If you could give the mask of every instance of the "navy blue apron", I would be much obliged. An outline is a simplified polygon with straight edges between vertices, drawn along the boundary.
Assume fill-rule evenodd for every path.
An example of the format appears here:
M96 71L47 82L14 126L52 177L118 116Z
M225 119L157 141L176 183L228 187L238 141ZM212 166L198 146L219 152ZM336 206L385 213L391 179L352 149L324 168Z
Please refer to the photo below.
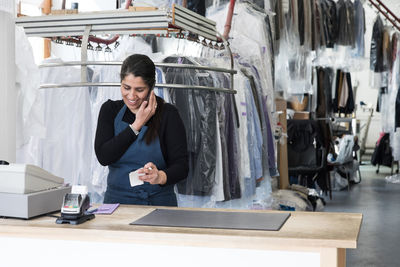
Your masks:
M137 138L119 160L109 166L109 172L107 180L107 188L104 199L104 203L113 203L162 206L177 206L176 196L173 189L173 185L166 186L162 187L158 185L152 185L146 182L142 185L131 187L129 180L129 173L143 167L146 163L151 162L155 164L160 171L167 167L162 154L158 136L151 144L146 144L144 136L147 130L147 126L143 126ZM117 115L114 121L114 128L116 136L130 125L122 120L127 107L124 105Z

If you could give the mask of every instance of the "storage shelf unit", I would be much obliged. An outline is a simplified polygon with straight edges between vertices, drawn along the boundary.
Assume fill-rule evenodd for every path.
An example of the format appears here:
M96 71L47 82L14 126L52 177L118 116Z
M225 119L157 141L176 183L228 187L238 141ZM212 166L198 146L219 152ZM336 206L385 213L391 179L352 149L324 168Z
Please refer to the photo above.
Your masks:
M221 42L223 39L216 37L219 35L216 30L216 23L187 9L180 6L174 5L172 11L168 10L146 11L137 11L121 10L94 12L65 15L31 16L16 18L16 25L23 27L28 36L45 37L79 36L84 34L86 25L91 25L91 34L95 35L108 34L154 34L162 36L167 36L174 33L180 33L184 31L197 34L209 40Z

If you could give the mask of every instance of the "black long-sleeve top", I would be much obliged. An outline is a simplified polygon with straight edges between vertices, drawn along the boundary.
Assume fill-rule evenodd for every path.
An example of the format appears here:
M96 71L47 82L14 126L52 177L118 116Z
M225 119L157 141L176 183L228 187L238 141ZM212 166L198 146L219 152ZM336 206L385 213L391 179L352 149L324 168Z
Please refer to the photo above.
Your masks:
M158 131L158 135L161 149L164 159L167 165L166 169L162 170L167 174L167 181L165 185L172 185L186 178L188 174L188 159L186 135L185 128L177 109L172 104L164 103L162 109L162 113L161 124ZM95 151L97 158L101 165L106 166L114 163L119 160L129 147L137 138L129 125L119 134L115 136L114 127L114 120L120 110L125 103L121 100L115 101L109 100L102 105L99 115L95 140ZM127 108L122 120L130 125L135 121L135 115ZM150 119L146 125L152 120ZM158 99L158 102L163 100Z

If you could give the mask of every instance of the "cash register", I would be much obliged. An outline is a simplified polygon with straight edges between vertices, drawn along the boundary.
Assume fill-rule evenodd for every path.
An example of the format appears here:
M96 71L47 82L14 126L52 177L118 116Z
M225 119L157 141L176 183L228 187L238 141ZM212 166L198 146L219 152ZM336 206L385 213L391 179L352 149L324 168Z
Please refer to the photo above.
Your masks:
M9 217L22 218L27 219L44 214L60 210L65 195L71 192L71 187L64 184L64 179L56 176L45 170L37 166L29 164L14 164L0 164L0 216Z

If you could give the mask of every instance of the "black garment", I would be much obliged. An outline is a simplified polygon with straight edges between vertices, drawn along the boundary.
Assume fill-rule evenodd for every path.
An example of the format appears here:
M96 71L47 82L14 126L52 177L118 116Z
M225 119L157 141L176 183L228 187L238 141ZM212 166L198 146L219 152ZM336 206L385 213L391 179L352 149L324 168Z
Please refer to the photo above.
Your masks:
M323 33L325 37L326 45L326 47L331 48L333 48L334 44L337 42L338 34L338 21L337 16L336 5L334 1L332 0L323 0L325 1L321 1L321 5L323 24Z
M317 174L317 182L321 189L325 191L329 191L329 186L326 181L327 174L326 165L327 165L326 158L326 153L324 141L324 136L317 121L309 120L287 120L288 148L288 161L289 175L292 176L302 175L307 177L307 181L314 183L314 181L308 181ZM307 187L312 187L312 185L308 183Z
M376 112L380 112L380 109L382 105L382 99L383 95L388 94L388 88L386 87L381 87L379 90L378 97L377 101Z
M335 98L333 101L333 112L337 113L350 114L354 111L355 105L354 100L350 73L346 73L341 70L338 69L337 72L336 79L336 83ZM343 107L339 106L341 94L341 90L342 90L344 86L343 83L347 83L348 93L348 97L346 102L345 107Z
M383 33L384 27L383 23L381 19L378 14L378 16L373 26L371 43L370 56L370 69L374 71L375 72L382 72L384 71L383 60L383 50L382 46L383 38Z
M297 9L298 13L298 23L299 39L301 47L303 44L304 46L305 31L304 26L305 28L305 24L304 17L305 17L304 10L304 4L303 0L299 0L297 3L298 5Z
M177 107L187 131L187 140L189 156L189 173L188 178L177 185L179 194L198 195L210 195L215 181L216 155L216 99L215 92L211 91L187 89L170 89L170 95L171 103ZM201 75L205 72L192 69L165 68L164 70L166 83L207 86L214 86L213 81L210 75ZM189 59L181 57L168 57L163 61L169 63L194 64Z
M326 68L318 67L317 70L317 103L316 114L318 118L325 118L330 116L332 112L332 88L333 70L330 68Z
M205 1L203 0L188 0L187 3L187 7L188 9L193 11L200 15L205 16L206 10Z
M379 144L377 144L374 150L371 160L372 165L382 165L390 167L392 166L393 159L392 154L392 150L390 146L390 135L389 133L385 133L385 135L380 139Z
M339 26L339 32L337 44L345 46L350 46L355 47L354 20L355 15L354 12L354 8L353 3L349 0L339 0L336 5L337 7L337 11Z
M162 115L161 124L158 133L162 153L167 166L164 171L167 176L167 181L166 185L174 184L186 178L188 173L188 158L185 128L177 110L173 105L166 103L162 104L162 99L157 97L158 108L162 108ZM109 165L119 160L129 147L136 139L137 137L129 126L117 136L114 135L114 120L120 110L125 103L121 100L115 101L109 100L102 105L99 115L95 140L95 149L96 155L100 163L104 166ZM135 119L135 115L128 108L123 117L123 121L132 124ZM146 125L150 124L152 119L151 118Z

